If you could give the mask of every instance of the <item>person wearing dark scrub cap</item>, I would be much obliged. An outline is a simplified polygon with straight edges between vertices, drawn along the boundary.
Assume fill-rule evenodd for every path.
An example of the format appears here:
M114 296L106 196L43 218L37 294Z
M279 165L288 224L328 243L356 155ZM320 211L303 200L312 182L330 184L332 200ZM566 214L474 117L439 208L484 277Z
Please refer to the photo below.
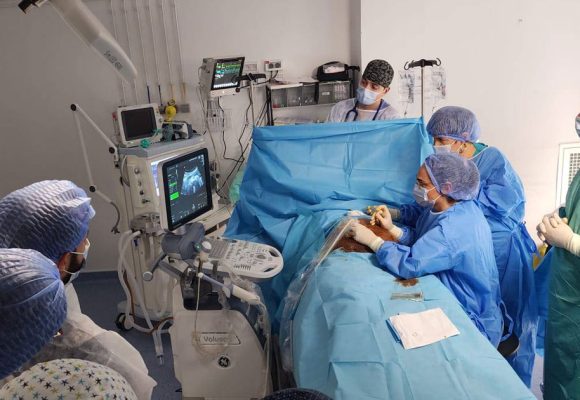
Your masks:
M344 100L339 102L333 106L327 119L327 122L346 122L357 121L388 120L401 118L397 110L391 105L384 100L384 96L389 92L394 73L392 66L385 60L376 59L369 62L364 71L356 94L356 98Z

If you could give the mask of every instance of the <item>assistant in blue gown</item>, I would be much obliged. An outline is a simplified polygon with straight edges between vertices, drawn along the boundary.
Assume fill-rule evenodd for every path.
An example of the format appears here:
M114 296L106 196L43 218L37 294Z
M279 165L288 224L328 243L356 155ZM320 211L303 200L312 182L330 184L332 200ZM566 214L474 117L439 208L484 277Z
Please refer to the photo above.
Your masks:
M470 161L453 154L433 154L426 158L424 166L428 172L432 183L431 187L421 187L421 169L418 175L418 184L413 191L418 204L403 206L401 210L402 222L408 227L394 228L393 234L399 242L382 242L357 226L354 229L354 238L375 250L380 265L397 276L407 279L433 273L455 295L472 321L496 348L499 343L503 330L503 319L500 307L501 297L490 229L481 210L472 199L478 194L479 176L476 166ZM445 209L434 207L436 200L445 195L451 205ZM381 225L391 231L382 221Z
M498 149L476 142L479 136L480 127L474 113L462 107L443 107L434 113L427 126L428 133L435 138L436 150L439 144L451 144L451 151L457 151L465 157L469 156L478 168L481 180L479 192L476 199L491 229L496 263L498 268L502 299L510 316L514 322L514 331L520 340L520 346L516 354L508 360L525 384L530 386L535 356L535 348L538 319L538 309L532 264L532 255L537 249L523 223L525 212L525 194L521 180L507 159ZM470 155L466 149L469 144L475 148L474 154Z
M406 279L434 273L457 298L473 322L496 348L502 336L503 321L499 304L501 300L497 270L494 256L490 230L481 211L474 201L461 201L442 213L436 213L427 208L423 209L416 220L404 220L400 222L415 227L402 237L399 243L385 242L377 252L378 262L391 272Z

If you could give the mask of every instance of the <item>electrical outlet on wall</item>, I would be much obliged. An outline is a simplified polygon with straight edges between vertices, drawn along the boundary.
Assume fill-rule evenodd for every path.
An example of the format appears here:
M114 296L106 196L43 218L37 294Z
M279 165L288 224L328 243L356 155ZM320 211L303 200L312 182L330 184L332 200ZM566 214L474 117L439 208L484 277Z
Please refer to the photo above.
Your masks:
M283 69L282 66L282 60L278 59L271 59L269 60L264 60L264 68L265 72L279 71Z

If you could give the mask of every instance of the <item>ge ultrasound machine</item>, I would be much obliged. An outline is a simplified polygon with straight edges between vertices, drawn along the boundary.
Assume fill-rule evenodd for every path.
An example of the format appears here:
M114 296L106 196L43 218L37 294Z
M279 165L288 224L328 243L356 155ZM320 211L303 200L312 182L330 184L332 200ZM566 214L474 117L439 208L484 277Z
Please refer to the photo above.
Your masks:
M149 282L157 271L163 271L176 282L172 292L172 325L169 330L172 345L175 373L182 386L182 399L259 399L271 391L269 360L270 356L270 325L266 308L261 298L257 282L272 278L283 269L282 254L272 246L245 241L206 236L203 224L194 221L213 209L212 201L208 152L205 147L181 155L160 161L157 166L161 228L165 231L161 243L162 253L142 278Z

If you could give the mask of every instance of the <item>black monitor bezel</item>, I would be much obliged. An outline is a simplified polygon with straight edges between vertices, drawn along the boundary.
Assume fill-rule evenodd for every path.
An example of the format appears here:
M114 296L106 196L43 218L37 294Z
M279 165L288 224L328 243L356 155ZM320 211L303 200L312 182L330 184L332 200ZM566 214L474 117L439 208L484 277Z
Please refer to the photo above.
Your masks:
M235 86L220 88L214 88L215 80L215 70L217 63L233 61L237 61L241 60L241 66L240 73L238 77L239 79L243 75L243 71L245 60L245 56L240 57L235 57L215 59L211 73L212 75L211 82L210 91L218 91L222 90L235 89L239 88L240 84L240 79L237 80L237 85Z
M173 231L178 228L192 221L213 208L213 203L210 177L209 154L207 148L203 148L198 150L184 154L175 158L163 162L161 168L163 188L165 204L165 208L164 212L166 217L167 225L169 231ZM187 159L198 157L199 155L203 155L205 160L204 169L206 191L206 195L208 199L208 205L200 209L194 213L175 222L172 221L171 214L171 204L169 196L169 191L167 175L167 169Z
M121 110L120 113L121 122L123 126L123 130L124 138L126 142L130 142L147 138L154 136L156 134L157 124L157 119L154 106L148 106L146 107L141 107L137 108L125 109ZM133 137L128 137L130 136L125 115L130 113L145 110L149 110L152 115L151 121L153 125L153 129L148 133Z

